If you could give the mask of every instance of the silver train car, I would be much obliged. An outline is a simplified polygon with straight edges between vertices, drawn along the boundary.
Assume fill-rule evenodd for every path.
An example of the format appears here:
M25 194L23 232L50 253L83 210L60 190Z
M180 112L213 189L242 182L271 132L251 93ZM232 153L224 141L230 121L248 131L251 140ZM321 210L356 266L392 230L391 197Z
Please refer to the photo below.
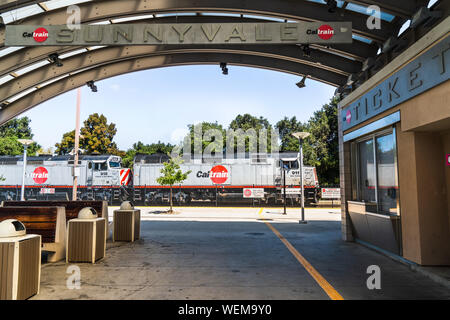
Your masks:
M253 154L237 155L233 158L204 157L197 159L191 156L184 157L184 161L179 168L184 172L191 171L187 179L181 184L173 186L173 200L179 204L199 203L224 204L241 202L246 203L256 202L271 205L284 203L283 188L285 184L290 191L285 198L292 204L298 204L300 200L300 178L299 161L296 153L281 153L277 156L270 154ZM168 160L168 156L163 154L153 155L136 155L133 171L133 183L134 191L133 200L138 203L143 202L147 205L169 202L169 188L160 186L157 182L157 178L161 175L161 170L164 162ZM315 167L303 167L304 174L305 202L316 203L318 199L318 192L319 184ZM264 195L255 199L248 199L243 196L244 190L251 188L264 189Z
M40 156L36 157L27 157L27 163L25 173L25 196L26 200L61 199L68 199L72 197L73 173L78 176L78 199L87 200L109 200L114 196L120 200L120 187L129 184L131 180L131 170L121 168L121 157L109 155L79 155L78 169L74 170L74 157L69 155L57 156ZM23 174L23 156L0 156L0 200L19 200Z
M78 167L74 173L74 160L72 155L28 157L25 178L25 199L30 200L70 200L72 196L73 174L77 174L78 178L77 198L81 200L106 200L112 205L117 205L126 200L131 200L137 205L156 205L169 203L170 187L158 185L157 179L161 174L162 164L170 158L166 154L136 155L133 171L121 167L121 157L109 155L80 155ZM290 192L286 194L287 204L298 205L300 198L300 177L299 164L296 153L283 153L276 157L270 154L254 154L236 155L234 159L209 158L196 159L188 155L181 167L184 172L191 171L184 183L172 187L174 204L219 205L233 205L237 203L245 205L260 204L275 205L284 203L283 188L285 184ZM0 200L20 200L23 169L23 156L0 156L0 196ZM305 197L306 202L317 202L319 186L315 167L304 167ZM260 190L258 198L245 197L246 189L256 189Z

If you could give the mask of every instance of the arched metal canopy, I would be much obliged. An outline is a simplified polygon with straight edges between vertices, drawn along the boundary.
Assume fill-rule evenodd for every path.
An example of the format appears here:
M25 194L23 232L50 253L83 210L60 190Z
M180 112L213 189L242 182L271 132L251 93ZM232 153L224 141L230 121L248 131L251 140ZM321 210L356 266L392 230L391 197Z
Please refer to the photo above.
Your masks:
M6 122L19 114L28 110L38 104L58 95L79 87L92 80L96 81L131 72L155 68L172 66L187 65L212 64L218 64L222 61L228 61L229 64L234 65L260 68L299 75L306 74L315 74L315 67L299 64L295 62L284 61L262 56L258 57L242 54L218 53L196 53L195 55L186 53L172 54L169 53L165 55L154 55L131 59L121 60L102 65L67 76L45 86L41 89L34 89L34 94L29 94L13 102L0 112L0 123ZM330 77L341 78L344 82L346 77L330 73ZM309 76L313 79L319 80L313 76Z
M306 49L298 45L235 45L231 48L219 45L211 46L157 46L86 48L78 47L35 47L0 50L0 124L43 101L93 80L99 80L132 71L178 65L225 63L262 68L309 77L336 86L345 87L348 77L361 71L363 61L369 58L376 58L379 47L390 37L397 34L403 23L413 15L419 7L427 5L428 0L399 0L394 2L386 0L368 0L340 1L335 11L330 13L324 0L150 0L94 0L77 3L71 0L69 4L77 4L81 10L81 23L134 23L165 23L249 22L270 20L287 21L352 21L355 40L352 45L312 45ZM38 6L40 11L6 23L17 24L55 25L67 23L67 5L51 10L51 4L58 1L0 0L0 14L16 9L24 10L31 5ZM372 30L367 27L368 16L364 10L371 5L378 5L383 12L382 28ZM57 54L63 62L63 67L58 67L49 60L51 54ZM4 28L0 27L0 48L4 42Z

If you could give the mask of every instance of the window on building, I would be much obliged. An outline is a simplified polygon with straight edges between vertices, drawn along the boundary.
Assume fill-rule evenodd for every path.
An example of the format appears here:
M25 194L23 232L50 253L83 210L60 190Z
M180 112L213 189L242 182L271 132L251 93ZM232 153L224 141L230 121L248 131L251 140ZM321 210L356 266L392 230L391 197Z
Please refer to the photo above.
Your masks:
M372 210L382 214L399 214L399 193L397 173L397 163L395 129L390 129L368 136L353 143L352 147L353 195L353 200L373 203Z

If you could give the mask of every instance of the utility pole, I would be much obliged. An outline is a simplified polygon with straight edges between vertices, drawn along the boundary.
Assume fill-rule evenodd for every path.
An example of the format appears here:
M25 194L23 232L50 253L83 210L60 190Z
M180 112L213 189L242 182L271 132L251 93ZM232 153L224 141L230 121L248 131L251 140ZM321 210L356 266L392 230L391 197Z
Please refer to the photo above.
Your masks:
M73 191L72 200L75 201L77 200L77 188L79 171L78 170L78 163L79 155L78 157L79 144L80 132L79 134L80 128L80 114L81 92L81 88L78 88L77 91L76 115L75 134L74 158L73 177Z
M284 209L284 213L282 214L286 215L287 214L286 210L287 211L286 207L287 203L286 196L286 170L284 166L284 164L282 161L283 178L283 195Z
M27 151L28 145L30 145L34 142L33 140L25 139L19 139L18 141L24 146L23 163L22 183L21 194L21 201L25 201L25 179L26 175L27 157Z
M305 224L308 222L305 220L304 199L304 189L303 168L303 141L311 134L307 132L297 132L292 134L292 135L298 139L299 139L299 159L300 173L301 195L301 220L298 222L301 224Z

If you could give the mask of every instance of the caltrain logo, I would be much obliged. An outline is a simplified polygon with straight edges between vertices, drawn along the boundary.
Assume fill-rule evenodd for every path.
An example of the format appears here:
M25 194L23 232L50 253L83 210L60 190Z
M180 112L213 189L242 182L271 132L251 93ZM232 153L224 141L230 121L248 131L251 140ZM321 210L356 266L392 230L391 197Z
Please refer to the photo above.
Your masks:
M217 165L211 169L210 176L211 181L215 184L221 184L225 183L228 179L228 171L225 167L221 165Z
M329 40L334 36L335 32L333 28L331 26L327 25L322 25L316 30L314 30L308 29L307 32L308 35L313 34L317 34L319 38L320 38L323 40Z
M348 124L350 124L351 123L352 115L350 110L347 110L346 117L344 118L347 123Z
M45 42L48 38L49 35L47 29L40 27L42 28L37 28L34 32L30 33L31 32L24 32L23 35L24 38L31 37L37 42L42 43L40 42Z
M35 169L31 176L32 176L32 179L38 184L42 184L46 182L48 178L48 172L46 168L42 167L39 167Z

